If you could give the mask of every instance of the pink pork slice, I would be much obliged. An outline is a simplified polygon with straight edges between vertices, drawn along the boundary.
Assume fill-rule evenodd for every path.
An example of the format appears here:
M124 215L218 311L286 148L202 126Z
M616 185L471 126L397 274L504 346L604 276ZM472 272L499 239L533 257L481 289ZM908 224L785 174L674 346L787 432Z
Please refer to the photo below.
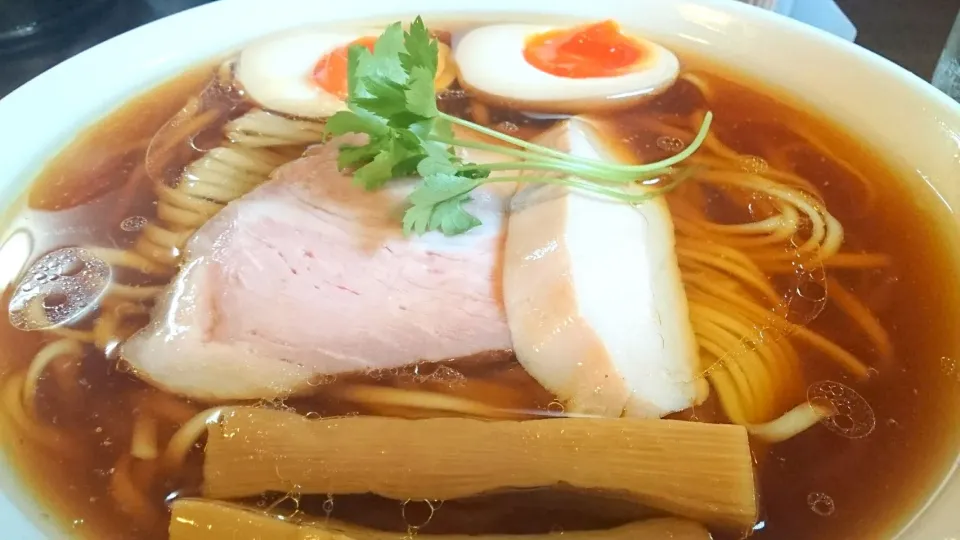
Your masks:
M305 157L279 168L267 183L230 204L198 230L187 246L183 267L156 306L151 322L123 345L121 353L141 378L169 391L204 400L265 399L302 392L319 379L335 374L394 368L418 362L466 357L489 350L510 349L511 343L503 307L500 281L506 209L514 184L496 184L494 189L476 191L469 207L484 223L463 236L448 237L435 233L404 238L399 221L413 181L392 181L386 189L370 192L357 187L335 167L338 142L334 140Z

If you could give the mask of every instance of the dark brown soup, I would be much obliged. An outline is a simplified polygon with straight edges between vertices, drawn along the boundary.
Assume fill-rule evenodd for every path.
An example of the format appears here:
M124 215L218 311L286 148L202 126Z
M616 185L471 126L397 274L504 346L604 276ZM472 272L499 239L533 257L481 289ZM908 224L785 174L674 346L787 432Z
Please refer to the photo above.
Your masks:
M876 150L846 135L843 128L790 104L794 102L707 59L683 53L684 72L695 77L678 81L665 95L608 119L640 160L651 161L675 152L692 132L690 121L701 108L714 111L713 134L729 149L747 158L742 166L761 172L771 166L807 178L844 229L844 252L884 255L886 264L827 267L826 299L813 308L796 301L786 306L787 315L844 348L872 369L866 381L839 370L819 349L800 339L794 340L804 380L793 405L828 382L841 383L852 410L846 421L870 423L868 430L852 425L815 426L781 443L754 442L762 513L752 538L786 540L873 538L894 534L920 507L952 464L960 438L957 422L960 396L952 359L960 352L955 327L960 318L955 237L939 222L941 211L931 194L902 184L903 171L894 170ZM126 371L108 344L85 343L82 363L53 370L39 381L35 420L3 414L3 448L55 520L84 538L167 538L168 501L198 493L200 450L178 474L169 474L129 457L135 417L145 411L162 410L156 436L165 441L181 424L205 407L155 390ZM195 69L133 100L83 133L48 164L5 223L32 236L31 261L64 246L133 247L145 222L157 220L157 198L145 158L153 135L212 79L220 66ZM645 513L622 500L548 491L488 495L471 500L447 501L433 513L424 503L400 503L376 497L272 494L251 502L261 507L325 515L398 531L432 518L419 532L542 532L561 529L587 529L620 524ZM315 396L261 405L291 408L302 415L392 414L396 411L360 407L332 398L331 389L352 381L449 393L506 408L554 410L558 404L506 353L373 375L352 375L319 387ZM188 163L219 143L219 127L250 109L239 97L206 94L198 107L217 112L172 150L159 180L172 183ZM19 331L5 319L0 324L0 381L6 393L11 377L20 375L43 345L65 338L64 334ZM444 110L529 138L553 122L526 118L516 112L480 104L458 89L445 94ZM705 204L712 221L735 224L745 219L736 195L706 185L702 190L682 189L668 196L671 208L679 212L689 201ZM893 346L887 356L852 321L827 284L841 287L875 315ZM729 421L713 397L701 409L676 416L711 421ZM811 285L788 273L770 277L780 292ZM162 285L165 279L128 276L119 271L127 284ZM73 396L64 395L62 378L73 380ZM143 325L148 316L140 311L128 325Z

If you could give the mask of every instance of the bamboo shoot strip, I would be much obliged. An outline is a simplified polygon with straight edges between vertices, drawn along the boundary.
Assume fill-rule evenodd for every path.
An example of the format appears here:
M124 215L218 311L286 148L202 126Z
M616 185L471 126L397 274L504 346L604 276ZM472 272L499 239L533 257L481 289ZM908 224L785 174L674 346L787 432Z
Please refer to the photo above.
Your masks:
M373 493L392 499L455 499L503 489L568 485L575 488L608 491L653 508L712 525L745 531L755 523L758 513L750 449L745 429L740 426L661 420L571 418L522 421L486 421L458 418L414 420L365 416L311 420L295 414L262 408L225 408L219 424L210 425L205 452L203 493L206 497L222 499L250 496L270 491L330 494Z
M411 538L409 533L375 531L332 520L294 522L276 517L262 511L230 503L196 499L181 499L173 503L169 534L170 540L207 540L215 538L228 538L234 540L402 540ZM568 531L561 533L522 535L436 535L417 533L416 538L426 540L662 540L710 540L710 535L704 527L696 522L674 518L662 518L633 523L612 529L597 531Z

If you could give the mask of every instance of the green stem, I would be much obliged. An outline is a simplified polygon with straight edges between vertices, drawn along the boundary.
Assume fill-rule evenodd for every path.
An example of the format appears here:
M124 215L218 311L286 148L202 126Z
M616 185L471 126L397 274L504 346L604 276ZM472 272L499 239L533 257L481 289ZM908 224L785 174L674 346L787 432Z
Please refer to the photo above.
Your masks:
M536 168L543 170L552 170L568 174L574 174L595 179L619 183L631 183L668 173L670 169L661 169L651 170L642 175L629 171L603 170L591 165L582 165L559 159L538 155L532 152L505 147L501 145L443 137L431 136L430 140L454 146L488 151L517 158L528 164L549 164L552 168L542 167L522 167L516 163L515 169ZM483 168L487 166L479 165L475 168ZM508 170L510 167L504 167L500 170Z
M708 111L694 140L682 151L675 155L655 163L640 165L612 165L601 161L577 157L523 140L457 117L443 112L439 113L438 117L466 128L470 129L532 152L577 164L591 166L610 171L623 172L645 173L674 165L686 159L696 151L708 135L713 116L712 112Z
M671 182L663 186L647 190L641 193L630 193L620 189L607 187L603 185L581 180L574 177L560 177L530 176L522 178L524 182L558 185L589 192L608 197L630 204L639 204L671 192L684 182L693 176L697 169L692 167L686 169L675 175ZM482 180L480 184L515 182L516 178L508 177L497 177Z
M550 162L561 164L565 164L564 160L540 156L534 153L513 148L505 147L501 145L487 143L435 136L430 136L429 140L434 141L453 146L494 152L502 155L514 157L524 160Z
M636 179L632 174L630 179L622 180L611 178L611 174L588 170L571 170L568 164L563 164L552 162L540 162L522 161L520 162L509 162L489 164L468 164L459 168L460 171L475 170L504 171L516 170L517 171L530 170L551 171L561 173L567 175L574 175L582 177L586 179L616 183L633 183Z

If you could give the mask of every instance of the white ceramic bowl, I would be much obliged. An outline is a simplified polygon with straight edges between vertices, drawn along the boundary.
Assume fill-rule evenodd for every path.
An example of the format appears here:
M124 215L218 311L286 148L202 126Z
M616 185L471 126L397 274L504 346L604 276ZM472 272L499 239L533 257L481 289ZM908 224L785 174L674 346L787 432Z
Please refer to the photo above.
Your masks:
M78 132L131 97L199 62L234 49L257 36L304 24L373 17L393 20L414 14L480 17L493 13L570 15L594 19L611 17L667 43L680 43L734 65L741 71L788 90L796 99L830 116L879 150L919 188L935 189L946 206L960 210L960 106L919 79L882 58L837 38L774 14L728 0L523 0L404 0L402 10L391 0L324 2L317 0L222 0L149 24L100 45L44 73L0 101L0 145L3 167L0 179L0 201L10 201L20 194L44 162ZM54 530L50 519L42 519L43 505L28 498L13 470L0 455L0 537L14 539L61 538L67 533ZM960 477L946 479L940 492L900 537L919 540L960 538ZM960 226L960 215L954 213L951 222Z

